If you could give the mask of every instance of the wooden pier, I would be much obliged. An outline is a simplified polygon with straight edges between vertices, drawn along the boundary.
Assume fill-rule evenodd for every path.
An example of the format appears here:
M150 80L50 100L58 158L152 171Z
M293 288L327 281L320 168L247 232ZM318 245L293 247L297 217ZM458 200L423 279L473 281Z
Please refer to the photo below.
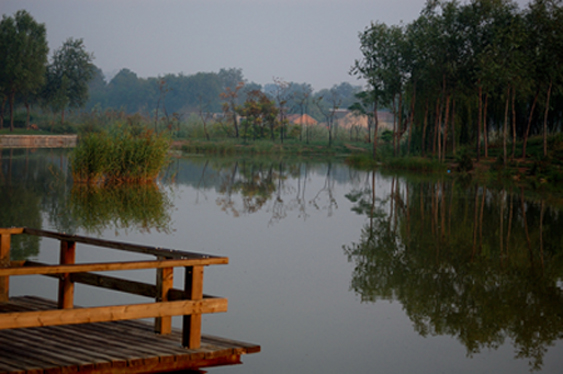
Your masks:
M197 369L205 367L240 363L240 355L261 351L259 346L201 334L201 317L203 313L226 312L228 300L203 294L203 266L228 263L228 258L138 245L27 228L0 228L0 373L150 373ZM28 261L10 261L10 248L11 236L22 234L53 238L60 241L60 264L50 265ZM74 306L74 283L79 283L154 298L154 303L79 308ZM34 296L9 297L9 282L10 276L43 275L59 278L59 293L57 303ZM157 260L145 261L90 263L75 263L76 243L81 243L156 256ZM134 270L137 269L157 269L156 285L149 284L93 273L101 271ZM185 267L185 286L183 290L173 288L173 267ZM183 330L172 329L170 318L175 315L183 316ZM154 325L134 320L155 317Z

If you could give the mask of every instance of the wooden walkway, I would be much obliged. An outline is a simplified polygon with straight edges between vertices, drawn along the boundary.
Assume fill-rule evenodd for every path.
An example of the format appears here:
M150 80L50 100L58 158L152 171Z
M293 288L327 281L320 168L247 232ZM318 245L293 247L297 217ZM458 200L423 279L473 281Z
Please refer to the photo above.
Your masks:
M22 374L111 373L115 374L160 372L197 369L205 367L240 363L240 355L260 352L260 346L201 334L201 318L203 313L227 312L227 299L203 294L203 266L229 263L227 258L104 240L26 228L0 228L0 373ZM22 234L49 237L60 241L60 263L52 265L27 261L10 261L10 236ZM153 298L154 303L90 307L81 308L74 305L74 283L82 283L97 287ZM42 275L59 278L59 296L56 302L33 296L9 297L10 276ZM157 260L76 264L74 260L77 243L156 256ZM156 286L95 273L101 271L148 269L157 269ZM185 267L184 290L173 288L173 267ZM175 315L182 316L183 326L181 330L171 328L171 318ZM155 317L154 325L137 320Z
M153 325L139 321L119 321L85 324L41 327L12 330L0 330L0 373L27 374L52 373L143 373L195 369L211 366L236 364L240 362L240 355L260 352L261 346L203 335L200 348L196 349L182 348L182 332L173 328L172 334L164 335L155 334ZM57 307L53 302L38 297L12 297L9 303L0 304L0 313L52 309Z

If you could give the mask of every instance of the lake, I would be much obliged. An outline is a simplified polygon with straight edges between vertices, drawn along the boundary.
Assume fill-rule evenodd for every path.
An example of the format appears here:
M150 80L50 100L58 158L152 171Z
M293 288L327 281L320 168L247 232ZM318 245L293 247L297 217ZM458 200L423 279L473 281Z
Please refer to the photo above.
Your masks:
M273 158L174 158L157 186L90 188L72 185L66 150L1 150L0 187L0 227L18 225L230 257L230 265L206 267L204 292L229 298L229 312L203 316L203 333L260 344L263 352L243 357L243 365L206 369L209 373L341 373L346 372L415 373L559 373L563 364L563 220L561 200L545 199L518 189L491 189L446 175L438 177L357 171L338 161L316 160L285 161ZM58 241L21 236L12 238L12 257L58 262ZM55 299L58 290L55 280L30 277L11 277L11 295L34 294ZM145 299L76 285L76 305L104 305L141 301ZM137 259L137 255L77 246L77 262ZM155 272L136 270L130 278L154 282ZM182 272L175 273L175 287L182 288Z

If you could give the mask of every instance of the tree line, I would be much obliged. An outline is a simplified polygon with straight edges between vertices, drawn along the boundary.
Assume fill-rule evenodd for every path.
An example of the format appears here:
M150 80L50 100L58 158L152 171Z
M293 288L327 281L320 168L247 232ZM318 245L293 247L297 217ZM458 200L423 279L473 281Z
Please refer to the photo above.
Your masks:
M64 123L64 113L67 108L79 108L84 105L88 97L88 83L94 74L93 55L86 50L82 39L68 38L60 48L54 51L50 63L47 58L49 50L46 38L46 28L44 24L37 23L27 11L21 9L12 17L3 15L0 28L0 129L3 129L6 103L8 103L10 115L10 131L14 130L14 109L17 104L23 104L27 110L26 127L30 126L30 115L31 105L36 103L55 112L61 113L61 119Z
M544 134L544 157L547 153L547 133L561 132L561 120L563 116L562 74L563 54L563 9L561 0L532 0L523 11L512 0L471 0L463 4L457 1L428 0L417 19L410 23L389 26L379 22L372 22L359 36L362 58L355 61L350 73L366 80L368 88L361 94L359 102L367 113L375 113L381 105L391 108L396 118L393 131L394 154L415 152L424 156L429 154L443 161L447 153L455 153L460 146L474 147L478 159L483 153L487 158L489 146L493 143L503 148L503 162L514 158L516 141L522 141L522 157L526 158L526 143L531 134ZM377 139L373 144L373 157L377 157ZM376 115L374 119L376 130L378 125Z
M156 127L163 123L169 128L194 115L202 122L205 138L210 139L207 123L217 123L218 118L224 134L236 138L243 137L247 139L269 138L273 140L278 137L282 141L287 137L299 133L301 139L303 125L290 128L288 118L291 114L308 115L327 126L330 145L336 126L334 122L337 110L349 108L357 99L355 95L361 91L361 87L345 82L315 92L310 84L290 82L278 77L263 86L245 79L241 68L224 68L216 72L199 72L193 75L173 74L146 78L138 77L136 73L126 68L122 69L108 82L102 70L93 64L94 55L86 50L83 40L70 38L48 58L49 50L46 39L46 28L44 24L37 23L27 11L21 10L11 17L4 15L0 25L0 118L0 130L4 127L5 114L10 113L10 131L14 130L14 113L18 107L25 107L27 112L26 127L30 127L31 106L60 115L60 122L65 130L65 114L69 109L83 113L95 113L94 118L107 111L129 115L138 114L148 123L154 121ZM305 133L309 140L309 128Z
M148 117L167 120L184 118L188 115L195 115L203 124L205 136L209 140L209 132L206 128L208 122L213 122L220 115L231 137L273 138L275 129L276 137L284 130L283 121L289 114L309 115L321 123L326 120L323 114L329 108L346 109L356 101L355 95L361 91L361 86L354 86L346 82L335 84L331 89L322 89L315 92L309 83L288 82L281 78L273 78L273 82L263 85L247 80L240 68L223 68L216 72L200 72L191 75L179 74L168 74L163 76L143 78L126 68L120 70L108 83L102 71L96 68L94 79L90 82L90 98L86 105L86 110L105 110L109 109L122 110L127 114L140 113Z

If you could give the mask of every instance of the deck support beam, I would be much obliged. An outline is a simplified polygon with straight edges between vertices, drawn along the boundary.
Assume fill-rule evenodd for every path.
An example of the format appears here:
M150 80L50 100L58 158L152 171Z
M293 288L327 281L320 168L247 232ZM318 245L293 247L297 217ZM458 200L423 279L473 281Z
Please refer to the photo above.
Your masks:
M67 273L63 273L59 282L58 305L58 309L70 309L74 308L74 283L71 279L71 274ZM66 241L62 240L60 243L60 265L75 264L75 251L76 243L71 241Z
M173 287L173 268L162 268L157 270L156 291L157 291L156 302L164 302L169 301L169 292ZM159 317L155 318L155 332L163 335L171 333L172 325L172 320L170 316L166 317Z
M182 345L190 349L195 349L200 348L201 342L201 326L202 320L201 311L194 311L192 314L183 316L183 338ZM192 266L185 268L185 287L184 287L186 299L196 301L203 299L203 266Z
M8 233L2 233L0 236L0 268L5 267L5 268L10 267L10 249L11 235ZM0 276L0 302L4 303L9 301L9 276Z

